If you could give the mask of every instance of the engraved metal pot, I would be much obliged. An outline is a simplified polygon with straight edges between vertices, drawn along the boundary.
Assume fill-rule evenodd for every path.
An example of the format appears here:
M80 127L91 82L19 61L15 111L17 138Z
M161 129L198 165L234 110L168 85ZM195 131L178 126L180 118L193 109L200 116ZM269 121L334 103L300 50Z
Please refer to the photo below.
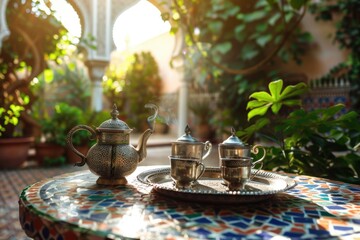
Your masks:
M124 185L128 182L125 177L129 175L135 171L139 162L141 162L146 156L146 143L148 139L153 132L153 129L148 129L140 136L137 148L129 144L130 140L130 134L132 130L126 123L118 119L119 112L117 110L115 104L111 114L112 118L104 122L98 127L95 129L85 125L80 125L76 126L70 130L67 136L67 145L73 152L81 158L81 162L74 164L77 166L81 166L87 164L91 172L99 176L96 184L105 185ZM72 135L79 130L85 130L91 132L91 139L97 139L97 143L91 147L85 156L77 150L72 143Z
M213 145L209 142L211 141L206 141L205 143L197 140L190 135L191 131L188 125L185 129L185 134L180 137L174 142L172 142L171 156L181 158L186 158L186 159L190 158L197 159L201 161L207 157L209 156L212 146Z
M251 153L255 154L255 155L259 153L259 149L262 149L263 153L263 155L257 161L252 164L255 164L261 162L265 158L266 154L266 152L265 148L259 145L249 145L241 141L235 134L235 130L233 127L231 130L231 136L223 142L222 143L218 145L218 149L219 157L220 159L224 158L239 157L251 157Z

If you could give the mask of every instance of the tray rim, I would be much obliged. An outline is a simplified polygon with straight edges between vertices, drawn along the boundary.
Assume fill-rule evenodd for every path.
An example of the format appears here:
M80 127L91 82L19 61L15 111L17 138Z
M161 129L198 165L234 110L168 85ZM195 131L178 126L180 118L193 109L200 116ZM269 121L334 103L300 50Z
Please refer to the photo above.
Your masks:
M148 178L156 174L165 174L170 173L170 167L163 167L159 168L146 170L137 175L137 180L142 183L153 187L154 190L163 193L170 192L173 194L198 195L221 196L221 197L228 196L234 197L261 196L265 196L274 195L278 193L287 191L293 188L297 185L297 182L293 179L287 176L281 175L277 173L269 171L260 170L258 174L261 176L270 178L283 180L286 184L286 188L264 191L250 191L246 190L236 191L222 191L210 190L206 191L189 189L177 189L172 187L168 187L162 186L157 183L147 181ZM216 172L220 172L220 168L216 167L206 167L205 171ZM256 169L253 170L256 171Z

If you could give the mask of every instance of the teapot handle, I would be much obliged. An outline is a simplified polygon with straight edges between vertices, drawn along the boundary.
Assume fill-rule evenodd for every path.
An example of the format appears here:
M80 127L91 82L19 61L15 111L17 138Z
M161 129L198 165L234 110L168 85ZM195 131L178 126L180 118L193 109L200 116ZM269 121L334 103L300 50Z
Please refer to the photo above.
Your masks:
M75 163L75 166L81 166L85 165L86 161L86 157L73 146L72 139L73 134L79 130L86 130L90 132L91 134L90 139L96 139L96 134L95 130L88 126L84 125L79 125L74 127L69 131L69 132L66 139L68 147L77 155L81 158L81 162Z
M257 154L259 153L259 149L262 149L263 153L263 155L260 159L253 163L254 165L262 161L263 161L263 160L266 156L266 149L262 146L258 145L254 145L251 151L252 153Z
M206 141L204 144L204 149L205 153L203 154L202 159L204 159L209 156L210 153L212 148L212 145L210 141Z

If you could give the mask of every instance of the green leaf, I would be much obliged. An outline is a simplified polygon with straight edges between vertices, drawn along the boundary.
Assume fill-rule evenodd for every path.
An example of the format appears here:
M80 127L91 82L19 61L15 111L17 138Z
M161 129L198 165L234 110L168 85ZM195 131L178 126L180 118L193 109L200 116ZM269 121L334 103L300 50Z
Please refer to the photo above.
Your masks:
M245 25L239 25L235 27L234 31L236 35L238 35L242 33L245 28Z
M260 11L256 11L251 13L245 14L243 20L248 23L254 21L261 19L266 16L267 11L262 11L262 10Z
M253 101L249 101L247 105L247 109L251 109L259 107L264 105L268 103L269 102L264 101L252 100Z
M220 34L221 31L223 26L223 22L219 21L211 21L213 22L209 22L208 25L211 32L215 34Z
M259 54L258 50L256 50L253 46L247 45L243 48L242 49L242 56L244 60L250 60L254 58L255 56Z
M283 91L282 94L282 99L291 97L302 94L303 93L306 91L307 87L305 83L297 83L299 84L287 86Z
M306 4L306 0L290 0L290 5L294 8L298 10L304 5Z
M275 103L271 106L271 110L272 110L274 114L277 114L281 108L282 104L280 103Z
M256 116L261 116L265 115L267 111L271 105L272 104L266 104L266 105L253 109L248 113L248 121L252 118Z
M280 99L280 96L283 85L283 81L282 80L278 80L276 81L270 82L269 87L270 92L274 101L278 101L276 100Z
M265 36L260 36L260 37L256 39L257 44L262 47L264 47L272 38L272 36L270 35L263 35Z
M270 123L270 120L267 118L259 118L256 122L248 127L242 131L237 131L237 136L240 137L246 136L247 139L251 137L254 134L260 132L261 129Z
M286 100L282 102L284 105L292 107L290 106L298 106L302 104L300 103L302 103L300 99L297 99L293 100Z
M274 100L270 94L264 91L260 91L262 92L256 92L250 95L249 98L254 98L258 100L258 101L273 102L273 100Z
M275 13L268 21L268 23L272 26L274 26L278 19L280 19L281 15L280 13Z
M215 52L216 51L218 51L222 54L225 54L229 52L231 50L232 46L233 45L229 42L225 42L220 44L219 44L214 47Z

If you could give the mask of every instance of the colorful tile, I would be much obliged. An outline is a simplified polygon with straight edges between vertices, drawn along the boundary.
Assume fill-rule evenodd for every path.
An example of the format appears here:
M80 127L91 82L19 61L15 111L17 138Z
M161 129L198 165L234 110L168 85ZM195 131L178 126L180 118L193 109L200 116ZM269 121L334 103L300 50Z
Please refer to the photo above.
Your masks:
M94 184L97 178L87 170L76 173L68 174L36 183L22 192L20 199L20 218L23 228L29 236L52 238L70 236L76 238L90 236L100 239L108 238L161 236L170 239L182 239L186 236L192 239L210 238L223 239L239 238L258 239L274 239L280 236L288 238L349 238L360 235L360 198L358 197L360 186L306 176L291 176L299 183L295 188L285 193L277 194L274 198L253 204L202 204L180 201L162 196L156 193L136 180L136 173L129 177L129 185L122 187L105 188Z

